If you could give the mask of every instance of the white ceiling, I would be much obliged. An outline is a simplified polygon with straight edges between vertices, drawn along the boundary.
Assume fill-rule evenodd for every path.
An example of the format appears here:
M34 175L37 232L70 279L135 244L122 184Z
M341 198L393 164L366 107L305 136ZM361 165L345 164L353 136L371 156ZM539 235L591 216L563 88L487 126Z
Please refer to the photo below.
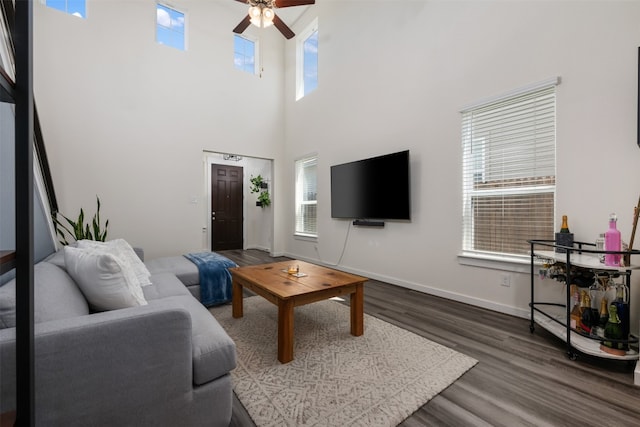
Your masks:
M279 9L275 9L276 13L287 25L292 26L300 17L310 6L294 6L296 7L291 7Z

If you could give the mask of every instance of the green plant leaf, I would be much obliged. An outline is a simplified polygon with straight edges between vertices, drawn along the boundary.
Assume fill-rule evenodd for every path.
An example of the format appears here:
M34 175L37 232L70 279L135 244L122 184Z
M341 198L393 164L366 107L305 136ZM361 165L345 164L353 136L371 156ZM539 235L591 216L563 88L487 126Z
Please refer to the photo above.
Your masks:
M263 208L270 205L271 203L270 197L268 191L264 190L266 191L262 191L258 197L258 201L261 203L261 207L263 207Z
M261 175L259 175L255 177L251 176L250 181L251 185L250 189L251 193L259 193L261 190L261 185L264 181Z
M57 216L60 213L52 213L52 219L56 232L61 238L60 243L64 245L69 245L66 234L72 237L77 241L82 239L104 241L106 240L107 232L109 221L107 220L103 229L101 229L99 212L101 205L100 199L96 196L97 209L92 219L91 224L84 224L85 215L82 207L76 222L61 214L59 215L67 222L68 226L63 223Z

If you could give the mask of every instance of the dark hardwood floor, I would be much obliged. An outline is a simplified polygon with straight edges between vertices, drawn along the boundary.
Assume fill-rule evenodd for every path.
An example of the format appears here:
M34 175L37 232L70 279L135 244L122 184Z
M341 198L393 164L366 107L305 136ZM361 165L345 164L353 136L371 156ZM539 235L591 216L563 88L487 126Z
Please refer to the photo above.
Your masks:
M608 426L640 426L640 387L633 386L633 372L635 363L607 361L580 354L575 361L568 360L564 343L540 327L530 334L528 320L425 294L378 281L372 280L365 284L365 312L477 359L479 363L453 384L404 421L401 426ZM246 265L279 261L287 258L272 259L266 252L252 250L248 251L226 251L222 253L240 265ZM234 399L232 426L253 426L254 424L238 400Z

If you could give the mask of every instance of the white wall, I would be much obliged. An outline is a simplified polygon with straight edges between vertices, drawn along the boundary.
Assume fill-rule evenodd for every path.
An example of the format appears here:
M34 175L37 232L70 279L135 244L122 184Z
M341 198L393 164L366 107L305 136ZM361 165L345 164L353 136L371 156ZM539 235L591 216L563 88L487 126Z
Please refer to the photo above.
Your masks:
M247 202L245 206L245 222L247 233L245 248L250 249L259 249L273 252L273 224L274 220L273 213L273 205L277 203L272 191L274 183L272 169L272 162L262 159L250 159L248 171L245 175L247 181L253 176L260 175L267 184L272 205L261 207L256 206L256 202L259 194L249 192L250 182L247 186L247 192L245 198Z
M233 29L246 13L246 6L230 0L195 1L171 1L175 7L186 12L188 23L188 50L184 52L155 43L155 0L132 0L114 1L88 0L86 21L34 3L34 78L35 92L61 212L74 217L82 207L93 215L96 194L101 197L103 218L110 220L110 237L124 237L133 244L143 247L148 258L177 254L202 246L203 238L202 228L207 226L203 151L227 152L248 156L277 159L282 156L283 124L283 75L282 46L285 39L273 28L260 32L264 72L261 78L235 69L233 65ZM259 29L248 28L247 33L258 34Z
M334 264L347 244L340 267L405 286L521 315L526 314L529 292L529 275L512 272L512 287L500 287L500 270L460 265L461 223L460 109L470 103L555 76L563 78L557 93L557 213L569 215L571 229L579 240L592 240L606 228L608 213L617 212L623 237L631 234L631 216L639 194L638 148L636 144L637 49L640 44L640 2L494 1L318 0L292 28L298 33L317 15L320 29L319 89L296 103L295 98L295 40L285 41L275 29L249 30L261 37L264 72L262 79L236 71L232 64L232 29L244 15L243 5L230 0L174 1L176 7L186 6L190 27L188 52L179 52L154 43L154 2L150 0L88 1L88 20L79 20L35 3L35 89L61 211L74 215L81 205L92 211L96 193L103 199L104 218L110 218L111 237L123 237L144 248L149 257L181 253L201 243L207 219L202 206L189 203L194 195L205 198L202 151L226 152L273 160L273 251ZM349 222L330 219L329 170L330 165L410 148L412 159L412 222L387 224L383 229L353 228L345 242ZM293 160L314 151L319 157L319 240L310 242L293 239ZM562 289L556 282L540 283L541 293L560 297ZM640 292L634 292L633 307L640 307Z
M569 215L570 226L578 240L592 241L607 228L608 213L617 212L623 237L630 238L633 209L640 193L640 150L636 144L637 71L640 40L640 2L490 1L367 1L365 12L361 1L323 1L307 12L294 29L299 32L317 15L319 22L319 89L296 103L295 98L295 48L286 45L286 162L310 152L318 152L319 175L318 186L319 237L317 242L298 241L288 232L287 252L293 256L333 263L340 258L349 222L330 219L330 165L406 149L411 151L412 217L411 223L387 222L384 229L351 228L341 267L397 284L520 315L528 315L529 274L511 272L511 288L500 286L502 270L461 265L458 258L461 248L461 132L460 109L468 104L559 75L563 82L557 87L557 213ZM543 297L562 297L563 286L549 280L537 285ZM640 307L640 288L636 287L633 306ZM292 204L292 186L285 194L287 204ZM292 183L293 175L289 167L285 180ZM632 328L637 330L638 317L635 313ZM528 266L513 267L527 273ZM287 224L294 223L290 211ZM639 285L640 273L633 282Z

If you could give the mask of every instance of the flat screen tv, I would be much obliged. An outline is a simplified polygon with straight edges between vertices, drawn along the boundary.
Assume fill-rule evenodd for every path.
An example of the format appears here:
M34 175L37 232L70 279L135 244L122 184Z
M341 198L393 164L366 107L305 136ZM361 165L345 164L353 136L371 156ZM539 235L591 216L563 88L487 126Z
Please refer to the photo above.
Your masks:
M410 185L409 150L332 166L330 170L331 180L331 218L393 220L410 220Z

